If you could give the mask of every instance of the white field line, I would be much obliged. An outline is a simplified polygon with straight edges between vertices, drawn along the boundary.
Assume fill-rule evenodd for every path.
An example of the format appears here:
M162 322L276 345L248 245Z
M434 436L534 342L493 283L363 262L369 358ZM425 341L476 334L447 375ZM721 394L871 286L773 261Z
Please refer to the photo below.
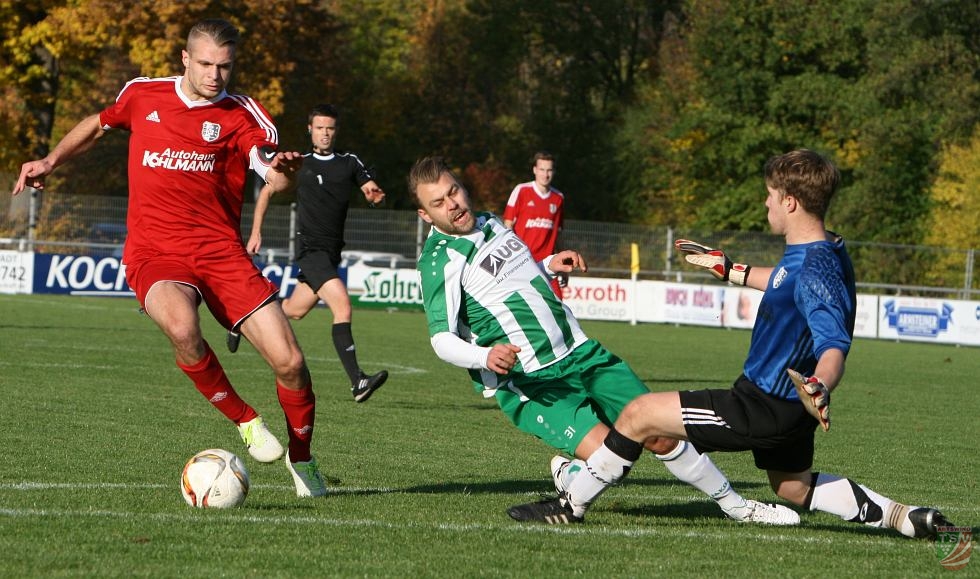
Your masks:
M161 483L114 483L106 482L84 483L52 483L31 481L0 483L0 491L87 490L117 489L126 490L157 489L169 488L173 485ZM647 492L636 486L616 489L616 497L635 500L666 501L677 503L698 502L708 502L706 496L700 493L674 493L670 495ZM387 487L349 487L328 485L327 490L328 494L356 494L369 493L378 494L403 493L403 489ZM972 514L980 514L980 505L959 506L943 505L930 505L945 511L968 512ZM258 484L253 483L249 486L254 489L265 489L283 491L291 491L294 487L286 485ZM528 497L529 501L541 498L542 492L526 492L520 494Z
M628 537L655 537L688 538L703 542L707 540L730 541L733 535L729 532L696 530L680 532L675 528L657 528L629 529L584 525L549 525L508 523L498 524L472 524L419 522L401 523L371 519L344 519L310 516L274 516L249 513L244 509L237 511L223 511L221 520L203 518L195 511L163 513L152 513L108 510L26 509L0 507L0 517L39 519L65 518L74 519L90 518L171 521L186 524L203 522L207 524L218 522L232 524L246 523L290 526L302 524L316 526L343 528L377 528L399 530L426 529L460 533L484 533L488 531L522 533L542 533L573 536ZM920 546L918 541L884 541L876 537L858 538L843 535L827 536L802 536L799 531L783 535L766 533L738 534L741 539L797 544L803 543L829 545L864 545L879 548L903 548L907 545ZM927 548L935 549L930 542Z
M728 541L733 535L723 530L715 531L694 530L682 532L675 528L659 528L627 529L585 525L492 524L433 523L423 522L400 523L371 519L340 519L327 517L284 515L261 515L249 512L245 509L223 512L221 522L236 524L243 522L282 525L306 524L316 526L361 528L368 527L400 530L409 529L432 529L451 532L465 532L506 531L518 533L544 533L573 536L670 537L685 537L702 541L707 540ZM144 519L177 521L183 523L201 522L214 523L214 519L204 519L195 511L154 513L108 510L90 510L15 508L0 506L0 517L39 519L66 518ZM877 537L857 537L848 534L813 536L801 535L801 531L788 529L786 534L753 533L749 535L739 534L742 538L791 544L858 545L893 548L927 543L918 541L884 541ZM172 485L143 483L44 483L27 481L18 483L0 483L0 491L13 491L101 489L168 489ZM333 494L370 492L381 493L397 493L402 491L385 487L374 488L332 487L327 490ZM683 501L701 498L691 495L657 496L661 500ZM292 487L280 485L253 485L253 488L261 488L292 491ZM933 549L933 545L928 542L928 548Z
M113 370L128 366L125 364L91 364L69 363L57 363L41 360L35 361L25 360L9 361L0 359L0 367L12 367L38 369L55 368ZM388 369L392 376L414 374L424 374L430 371L426 369L385 362L371 361L370 366ZM343 373L343 369L339 366L339 359L307 357L307 361L322 362L335 364L337 368L328 368L326 372ZM261 372L264 376L269 373L266 367L253 370L247 369L239 369L234 372L237 374L244 374ZM91 350L103 351L105 347L71 347L75 350ZM119 353L127 350L113 347L113 351ZM132 349L133 353L141 350ZM318 372L324 371L318 368Z

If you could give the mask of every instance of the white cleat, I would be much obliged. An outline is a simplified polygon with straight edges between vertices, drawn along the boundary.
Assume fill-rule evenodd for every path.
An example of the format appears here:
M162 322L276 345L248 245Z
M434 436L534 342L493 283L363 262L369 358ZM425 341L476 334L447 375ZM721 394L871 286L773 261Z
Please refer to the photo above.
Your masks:
M257 417L252 420L238 425L238 429L242 439L247 446L249 453L255 460L265 463L271 463L282 457L285 451L283 447L276 438L268 429L261 417Z
M800 515L795 511L782 505L761 502L747 499L745 505L741 507L724 511L729 518L742 522L781 526L791 526L800 524Z
M287 455L286 465L294 480L296 491L298 497L320 497L327 494L326 484L319 470L317 462L312 456L309 462L290 462Z

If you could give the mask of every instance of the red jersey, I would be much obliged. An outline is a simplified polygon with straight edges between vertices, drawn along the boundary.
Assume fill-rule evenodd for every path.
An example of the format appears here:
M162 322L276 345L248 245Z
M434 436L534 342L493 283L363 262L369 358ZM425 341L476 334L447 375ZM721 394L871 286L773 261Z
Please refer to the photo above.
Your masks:
M258 153L260 146L277 147L279 134L266 110L248 96L221 94L212 100L190 101L180 89L181 76L155 79L137 78L126 84L114 104L100 112L100 121L104 129L120 128L130 131L128 172L129 192L126 239L123 261L128 263L141 254L193 254L205 245L231 243L241 245L240 222L247 171L251 168L264 178L270 161Z
M555 252L555 247L559 231L562 225L564 195L552 186L544 196L536 190L533 182L516 185L509 198L504 213L504 221L513 221L513 228L516 234L528 245L535 260L540 261Z

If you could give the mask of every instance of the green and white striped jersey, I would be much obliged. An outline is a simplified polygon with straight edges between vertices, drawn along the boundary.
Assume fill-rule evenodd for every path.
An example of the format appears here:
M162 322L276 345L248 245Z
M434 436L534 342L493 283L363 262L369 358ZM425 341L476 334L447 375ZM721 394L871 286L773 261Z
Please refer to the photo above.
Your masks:
M471 343L485 347L500 343L511 343L521 348L513 373L531 373L564 358L576 347L588 339L570 310L555 296L543 267L536 262L524 242L491 213L477 213L475 233L464 236L448 235L432 228L417 264L430 337L448 331ZM478 373L471 371L474 379L490 390L498 387L498 376L487 370Z

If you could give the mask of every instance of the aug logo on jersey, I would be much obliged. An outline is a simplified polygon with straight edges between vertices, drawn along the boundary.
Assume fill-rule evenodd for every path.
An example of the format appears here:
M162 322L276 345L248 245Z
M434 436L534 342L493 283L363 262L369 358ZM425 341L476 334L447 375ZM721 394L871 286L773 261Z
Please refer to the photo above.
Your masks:
M208 142L214 142L219 138L221 129L220 124L206 121L202 124L201 137Z
M481 269L485 270L494 277L497 277L507 260L495 254L490 254L480 264Z

